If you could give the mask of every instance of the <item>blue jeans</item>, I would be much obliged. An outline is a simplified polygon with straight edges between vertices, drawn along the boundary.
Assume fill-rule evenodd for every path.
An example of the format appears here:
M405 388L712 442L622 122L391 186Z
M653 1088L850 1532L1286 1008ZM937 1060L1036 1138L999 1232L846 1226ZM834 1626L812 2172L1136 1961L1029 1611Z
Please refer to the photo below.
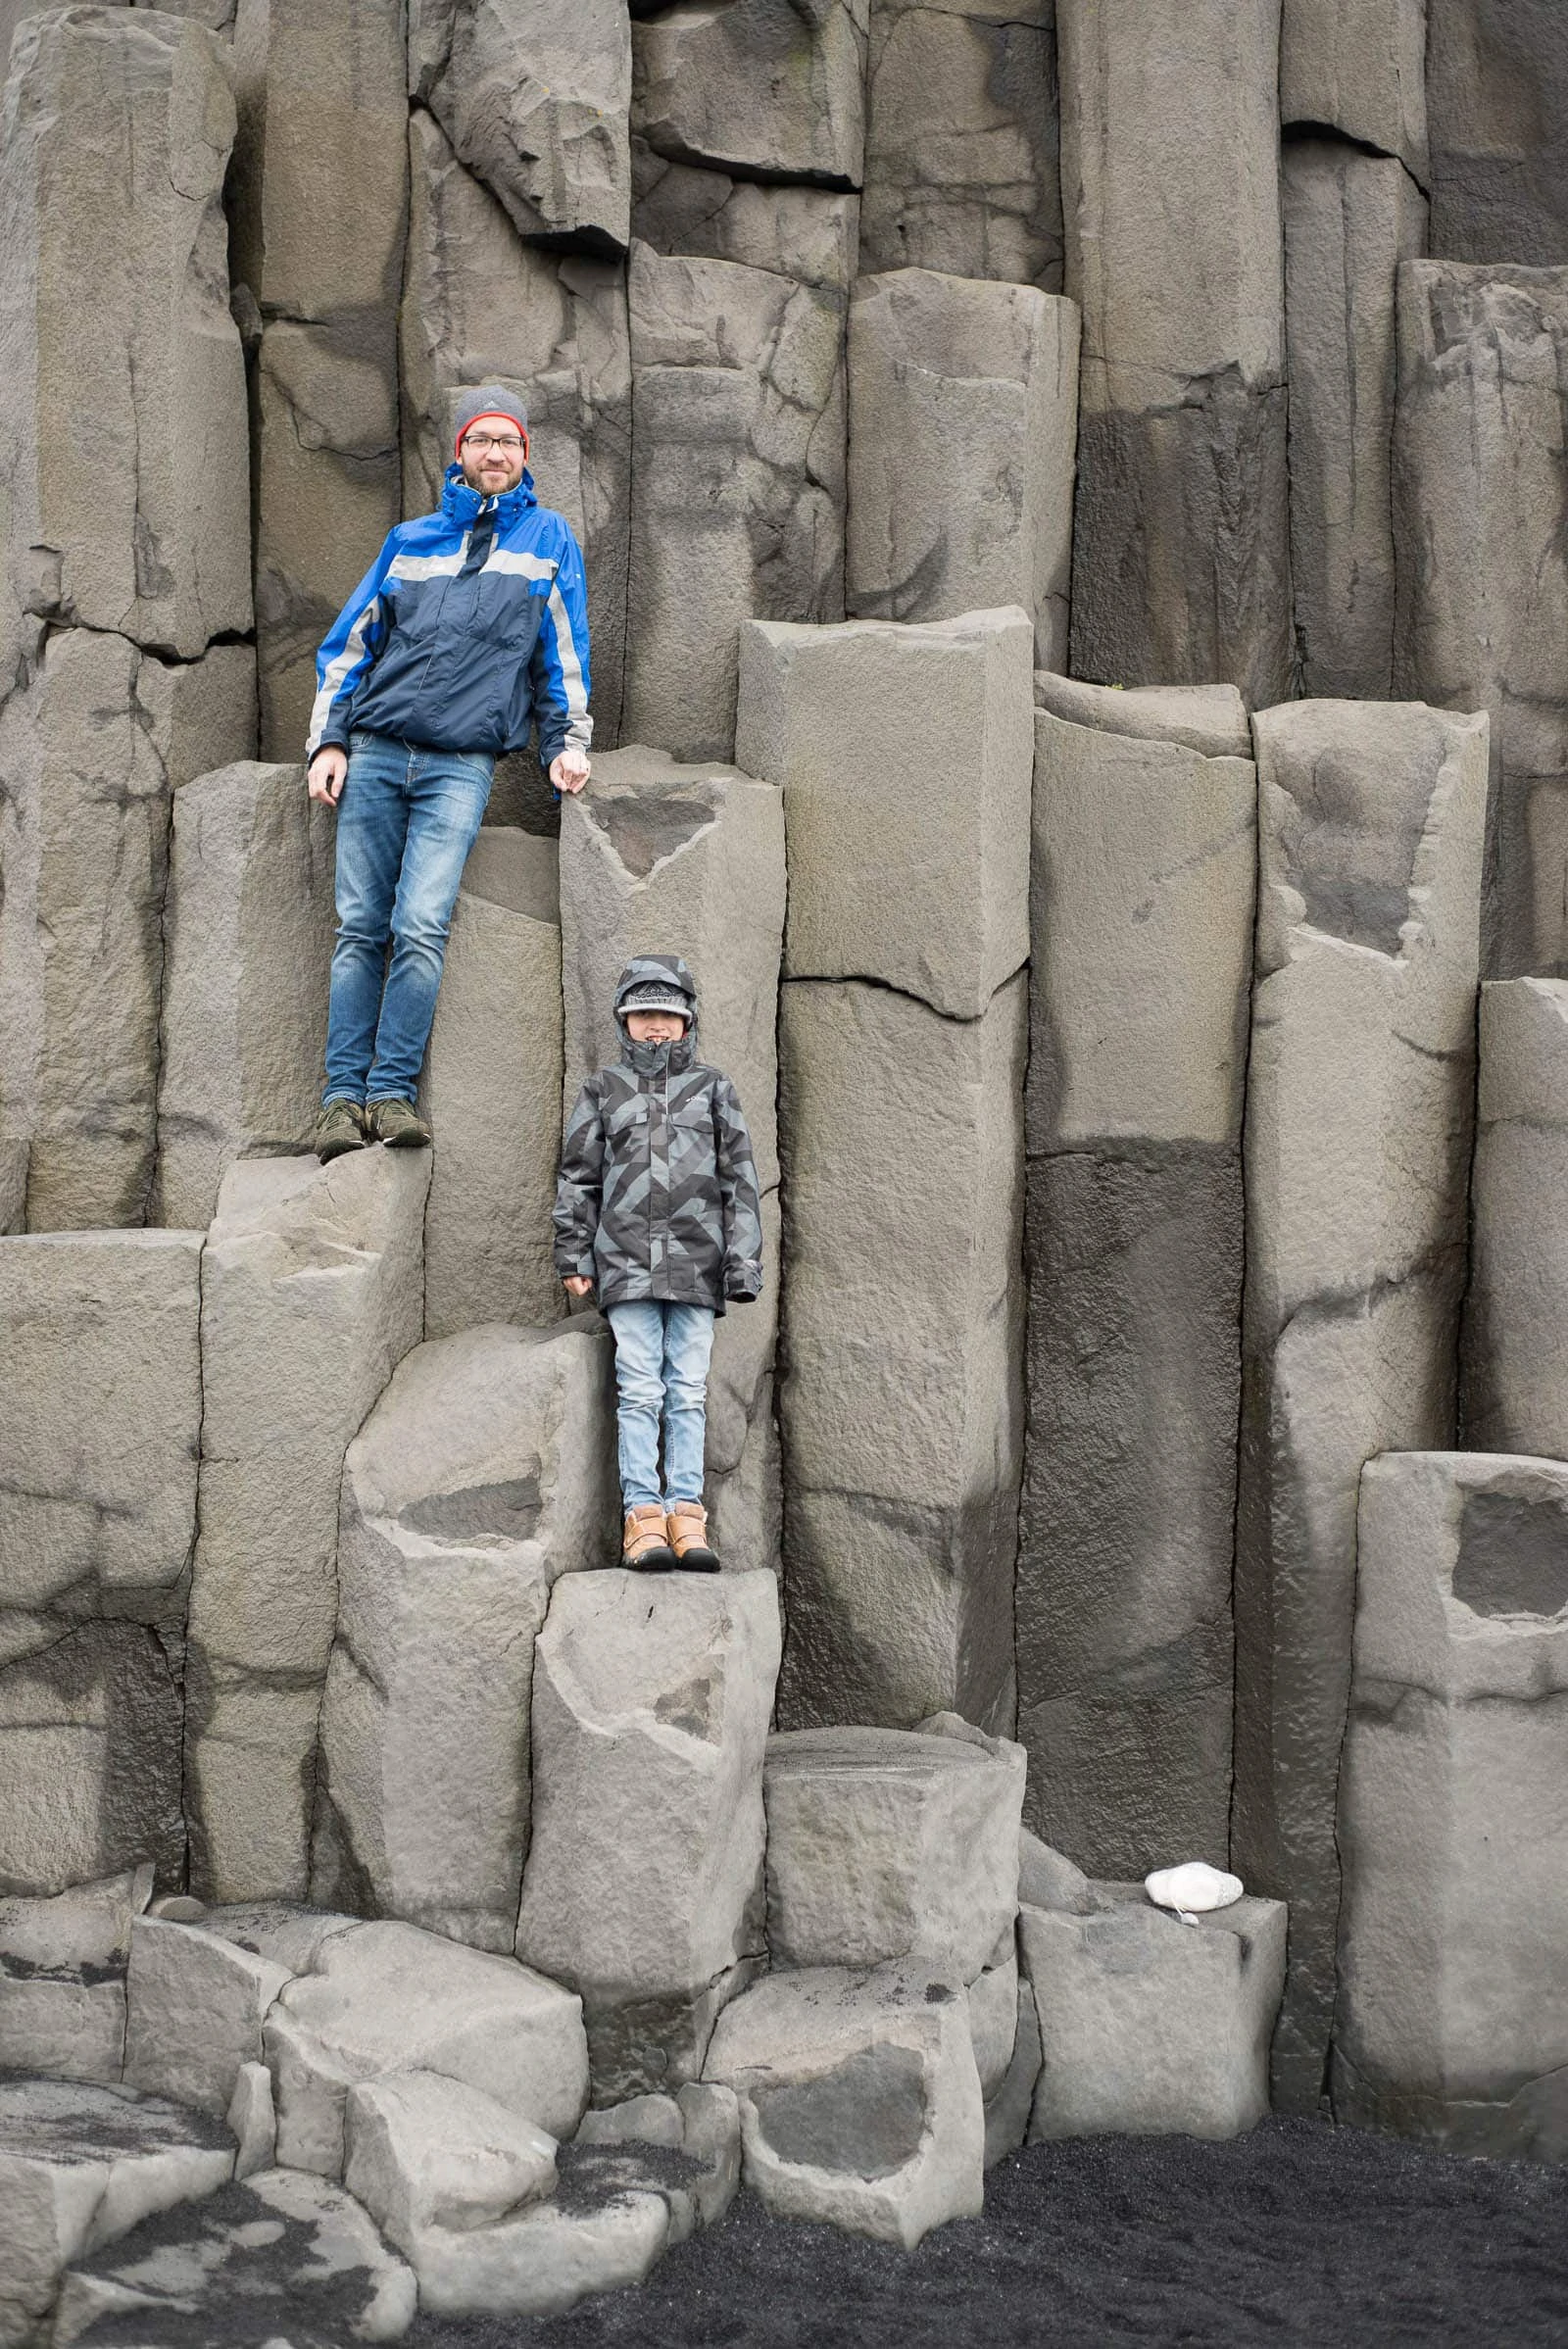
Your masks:
M441 752L360 731L352 736L349 770L337 812L336 874L337 938L331 964L324 1101L413 1099L431 1028L451 916L465 863L482 820L494 771L490 755Z
M623 1507L703 1500L706 1425L706 1391L715 1321L712 1308L641 1299L607 1307L614 1339L618 1408L618 1457ZM661 1495L659 1443L662 1420L663 1433L663 1492Z

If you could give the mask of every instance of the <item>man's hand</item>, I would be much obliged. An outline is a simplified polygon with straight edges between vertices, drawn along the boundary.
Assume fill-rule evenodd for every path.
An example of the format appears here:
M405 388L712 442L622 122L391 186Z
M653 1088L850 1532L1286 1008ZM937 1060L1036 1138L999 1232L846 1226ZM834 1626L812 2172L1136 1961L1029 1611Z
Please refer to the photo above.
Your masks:
M575 1298L581 1299L591 1295L594 1285L592 1280L583 1276L564 1276L564 1285L568 1295Z
M348 771L348 755L339 747L332 746L319 750L310 764L308 772L308 793L310 798L335 807L341 796Z
M586 752L575 746L568 746L552 761L549 771L550 782L556 790L571 795L578 794L589 780L590 764Z

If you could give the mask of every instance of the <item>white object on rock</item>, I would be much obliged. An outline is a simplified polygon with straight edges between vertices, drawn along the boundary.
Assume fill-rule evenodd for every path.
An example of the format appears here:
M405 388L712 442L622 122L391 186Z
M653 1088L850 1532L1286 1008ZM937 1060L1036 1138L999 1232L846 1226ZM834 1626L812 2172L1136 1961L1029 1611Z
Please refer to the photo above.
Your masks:
M1204 1913L1227 1907L1244 1896L1244 1884L1238 1877L1200 1860L1150 1873L1144 1880L1145 1889L1152 1901L1184 1916Z

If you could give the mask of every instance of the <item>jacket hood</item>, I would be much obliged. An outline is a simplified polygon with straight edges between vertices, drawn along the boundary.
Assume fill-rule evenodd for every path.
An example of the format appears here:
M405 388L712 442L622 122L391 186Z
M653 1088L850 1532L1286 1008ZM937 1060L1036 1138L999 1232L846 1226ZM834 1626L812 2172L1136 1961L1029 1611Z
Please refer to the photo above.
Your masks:
M485 504L485 499L466 482L461 464L455 463L446 468L441 510L446 516L464 528L471 527ZM519 484L494 500L498 529L505 529L524 513L538 505L532 475L525 465Z
M696 1057L698 1026L697 986L686 960L677 955L650 954L633 957L623 968L614 993L614 1015L622 1040L622 1059L646 1074L658 1074L666 1066L675 1071L690 1066ZM634 988L654 982L681 996L689 1007L686 1035L672 1045L638 1045L631 1040L625 1024L624 1000Z

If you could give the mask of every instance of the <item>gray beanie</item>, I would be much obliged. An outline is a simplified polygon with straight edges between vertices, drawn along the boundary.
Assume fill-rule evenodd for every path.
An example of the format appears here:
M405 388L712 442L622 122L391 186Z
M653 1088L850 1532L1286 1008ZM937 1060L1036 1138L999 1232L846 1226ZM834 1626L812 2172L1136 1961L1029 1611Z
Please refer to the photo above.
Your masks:
M457 412L455 455L461 458L462 442L467 430L479 417L492 416L509 419L516 424L524 439L524 457L527 453L527 409L520 400L498 385L478 386L463 398Z

